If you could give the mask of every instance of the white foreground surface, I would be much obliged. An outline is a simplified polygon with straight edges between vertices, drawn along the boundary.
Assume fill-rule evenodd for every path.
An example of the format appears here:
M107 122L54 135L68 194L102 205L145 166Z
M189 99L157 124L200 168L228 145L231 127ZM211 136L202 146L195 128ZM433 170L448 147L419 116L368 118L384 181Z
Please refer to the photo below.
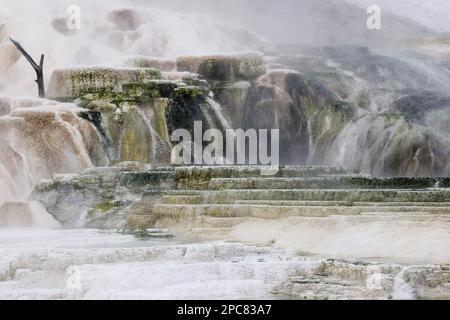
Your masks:
M172 240L150 240L140 241L131 236L125 236L116 233L93 230L0 230L0 299L176 299L271 298L269 292L274 285L284 280L300 266L298 259L262 248L220 243L196 244L181 245Z
M23 230L1 229L0 234L0 299L208 299L273 299L284 298L305 299L389 299L438 298L450 295L450 273L438 265L409 265L390 262L373 262L335 260L317 256L303 256L297 253L288 253L268 247L223 242L181 243L182 239L141 240L114 232L106 232L95 230Z

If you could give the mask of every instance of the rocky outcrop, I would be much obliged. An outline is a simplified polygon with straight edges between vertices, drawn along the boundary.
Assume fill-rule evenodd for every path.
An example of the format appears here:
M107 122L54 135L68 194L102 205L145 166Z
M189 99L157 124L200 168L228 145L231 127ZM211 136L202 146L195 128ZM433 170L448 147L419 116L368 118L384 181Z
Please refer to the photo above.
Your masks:
M144 170L141 164L134 162L126 162L114 167L90 169L86 170L82 175L55 175L52 180L44 181L33 191L31 198L40 201L51 214L63 225L73 227L115 228L126 227L126 216L125 211L131 209L136 203L140 203L145 189L156 190L173 186L171 169Z
M280 163L287 164L306 163L309 155L309 139L308 124L304 113L292 100L287 93L275 86L264 84L258 84L250 89L244 107L244 123L247 128L264 129L278 129L280 136Z
M132 82L144 82L156 79L161 79L161 74L159 70L148 68L118 68L88 67L86 68L81 67L77 68L65 69L58 69L53 72L49 83L48 96L52 98L59 99L74 100L88 93L107 94L116 92L120 92L122 84Z
M217 128L223 131L233 128L251 129L281 129L281 163L305 163L309 152L309 139L306 119L302 110L295 105L289 95L276 86L262 83L258 84L255 80L265 69L261 55L231 55L229 56L215 56L213 60L219 62L221 72L227 70L227 75L217 76L212 69L201 76L191 72L183 71L183 63L191 63L187 70L201 72L211 57L186 57L177 59L178 71L160 74L152 69L142 68L121 69L105 68L81 68L55 71L50 82L50 92L61 100L74 99L87 110L80 115L95 124L101 134L110 159L114 161L137 161L158 164L168 164L170 157L170 136L175 129L185 128L192 133L194 121L202 121L204 130ZM217 91L219 103L228 95L230 103L223 108L212 99ZM235 99L234 89L242 90L241 99ZM238 82L239 78L252 80L247 82ZM163 76L170 80L155 79Z
M168 164L170 160L170 153L171 149L166 114L169 103L169 99L179 84L175 82L161 79L161 74L158 70L146 68L77 68L79 69L58 70L53 73L50 83L50 93L63 100L76 100L79 105L86 109L79 115L94 124L102 137L103 146L107 151L110 161L139 161L143 163Z
M312 104L300 94L299 105L313 106L307 109L311 139L314 148L313 163L320 164L343 166L377 175L398 176L436 176L449 174L447 161L449 146L449 139L447 122L448 106L448 96L445 92L445 71L438 70L433 62L421 60L416 56L409 54L407 59L401 60L396 57L372 53L368 48L348 46L340 47L317 47L299 46L279 49L288 54L272 59L270 63L277 68L284 65L299 71L301 75L294 78L304 79L317 85L311 86L296 80L294 90L303 92L304 97L313 97ZM287 72L282 73L275 70L270 78L266 80L290 90L286 84ZM317 97L330 97L321 100ZM294 76L290 74L291 82Z
M240 54L201 56L193 56L179 57L176 62L178 71L187 71L193 73L197 73L209 80L218 81L254 80L265 73L266 68L263 60L263 56L259 54L245 53L238 53Z
M156 98L148 100L144 103L135 103L141 98L137 96L135 102L131 101L118 101L113 99L111 103L110 99L98 100L95 97L88 94L82 98L82 104L88 109L79 114L84 118L94 123L98 130L102 135L103 141L109 157L112 162L119 161L140 161L143 163L152 163L157 164L168 163L170 156L170 142L167 133L167 127L165 115L167 107L167 101L162 98Z
M166 164L170 162L170 135L175 129L185 128L193 134L193 122L202 121L204 131L215 127L223 132L227 129L280 129L280 160L282 164L322 164L344 166L377 175L426 176L448 175L448 165L445 159L448 153L447 97L444 93L416 91L420 87L436 87L442 80L424 66L373 53L366 47L302 47L278 48L291 53L265 59L261 54L249 53L178 57L176 61L141 56L131 57L125 62L126 68L81 68L55 71L50 82L50 92L60 99L75 100L88 110L81 115L95 124L101 135L111 161L139 161L143 163ZM147 67L156 67L165 71L161 72Z
M35 184L44 178L51 178L54 173L72 172L77 173L91 166L101 166L109 164L105 150L103 149L101 136L92 123L79 117L79 113L84 110L74 104L62 103L40 99L18 98L7 98L1 97L0 104L7 114L0 117L0 126L3 134L0 138L1 142L0 163L1 188L5 195L0 195L0 202L4 200L24 200Z
M276 246L314 254L324 254L335 257L370 258L374 256L387 258L422 259L439 263L448 261L450 257L446 245L449 238L450 178L375 178L336 168L326 167L281 167L271 176L265 175L265 167L251 166L198 166L167 168L151 168L129 163L114 167L90 169L80 175L70 176L59 176L38 186L33 192L31 200L40 201L55 218L66 227L81 226L110 229L144 230L130 234L145 234L147 229L162 228L195 240L232 240ZM363 239L363 245L355 246L354 239ZM434 250L423 250L423 245Z
M259 79L260 82L273 85L281 89L289 95L294 103L300 108L305 115L309 119L317 112L337 101L338 97L319 82L315 81L301 73L294 70L284 69L271 69L264 76Z
M393 103L382 113L374 114L368 114L345 125L335 138L335 142L322 150L324 164L345 165L350 168L358 168L366 172L381 176L449 176L450 170L448 159L450 152L450 139L448 127L450 99L446 96L435 92L421 92L413 94L406 95ZM332 126L336 129L340 126Z

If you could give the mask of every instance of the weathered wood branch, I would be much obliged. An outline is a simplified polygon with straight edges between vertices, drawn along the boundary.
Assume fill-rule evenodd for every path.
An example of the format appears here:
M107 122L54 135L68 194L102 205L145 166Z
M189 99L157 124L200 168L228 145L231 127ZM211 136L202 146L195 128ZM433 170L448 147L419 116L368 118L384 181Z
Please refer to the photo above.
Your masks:
M43 71L44 59L44 55L41 55L39 64L37 64L34 60L26 51L20 44L20 43L10 37L11 42L15 45L19 52L23 53L22 54L32 66L36 73L37 77L36 84L37 82L38 86L39 97L44 98L45 96L45 89Z

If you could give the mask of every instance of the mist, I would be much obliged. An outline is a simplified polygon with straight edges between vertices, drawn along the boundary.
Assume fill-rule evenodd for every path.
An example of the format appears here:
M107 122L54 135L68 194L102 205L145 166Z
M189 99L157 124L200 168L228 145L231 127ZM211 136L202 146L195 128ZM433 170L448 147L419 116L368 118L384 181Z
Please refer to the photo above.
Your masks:
M262 298L337 299L437 299L449 296L450 218L450 21L446 16L450 9L446 1L430 0L376 1L382 14L368 13L369 0L0 0L0 299L177 299L257 299ZM12 37L37 61L44 54L45 96L33 69ZM178 145L194 151L194 166L189 155L177 164L176 131L195 138ZM225 165L219 154L233 144L235 151L226 158L233 164L234 153L246 155L239 165ZM83 275L76 289L69 282L73 266ZM212 146L216 162L197 159L197 149L212 157ZM270 162L251 158L270 149ZM249 139L231 135L229 130L245 133ZM371 287L375 279L381 287Z
M329 0L325 1L301 0L276 1L272 0L252 1L242 1L194 0L189 2L176 0L166 1L154 0L100 1L54 1L50 0L36 1L20 1L1 0L0 27L0 92L12 94L28 95L31 89L29 64L14 51L7 36L14 36L36 58L42 53L46 55L45 72L47 81L54 67L66 67L76 65L120 65L125 55L137 55L170 57L211 53L266 49L271 46L283 44L332 45L361 45L376 48L391 45L399 40L433 35L450 27L446 23L422 25L417 22L427 22L430 15L416 9L413 1L402 1L402 6L382 3L383 26L381 30L371 31L366 28L367 13L364 6L366 1L352 1L356 6L345 1ZM109 16L114 9L140 7L138 13L129 12L138 23L132 31L113 24ZM72 33L65 31L69 5L78 5L81 10L81 29ZM391 13L401 13L397 17Z

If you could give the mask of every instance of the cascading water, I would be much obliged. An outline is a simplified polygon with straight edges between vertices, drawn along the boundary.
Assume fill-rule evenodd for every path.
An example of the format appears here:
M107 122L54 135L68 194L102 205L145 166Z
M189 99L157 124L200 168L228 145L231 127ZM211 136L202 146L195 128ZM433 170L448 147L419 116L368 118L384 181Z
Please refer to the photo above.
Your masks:
M406 274L411 268L409 267L405 267L396 275L394 279L392 296L394 299L403 300L410 300L414 299L414 295L411 288L406 282L404 278Z
M23 61L9 42L8 36L13 35L31 52L40 51L46 53L46 75L48 80L54 68L72 65L119 65L125 56L143 54L147 56L162 56L173 57L183 54L203 54L213 52L227 52L237 49L237 44L227 35L219 31L212 19L207 16L195 15L184 15L175 12L140 6L136 7L138 1L104 1L94 4L85 0L53 2L47 0L46 5L47 10L38 10L35 5L19 1L2 0L2 13L0 17L0 54L10 58L0 61L0 89L11 94L23 94L34 90L33 76L26 61ZM65 34L55 27L55 19L63 17L60 23L64 26L67 7L76 4L82 9L82 29L72 35ZM22 27L26 25L39 30L39 34L31 36L30 29ZM51 45L45 39L52 39ZM21 15L14 14L21 11Z
M272 293L302 297L410 299L420 296L433 298L448 295L446 272L449 260L448 179L450 173L449 80L448 56L410 40L412 36L442 42L435 32L408 21L398 22L388 42L383 29L374 37L365 27L350 40L335 34L353 34L366 11L335 1L327 1L324 11L312 0L278 2L274 0L248 1L223 3L218 11L218 1L197 0L187 6L184 1L96 1L46 1L48 10L37 10L42 4L0 0L0 144L0 298L242 298L251 299L273 297ZM322 165L343 168L282 166L275 176L263 177L259 166L170 168L170 133L181 126L191 130L194 120L205 119L204 128L226 130L240 126L281 130L281 160L294 165ZM11 96L14 94L29 96L35 91L33 71L9 41L10 34L20 41L33 57L45 52L49 100ZM64 11L75 2L83 10L81 30L68 30ZM67 289L66 269L78 265L84 276L81 290ZM433 177L420 179L374 179L353 173L349 169L379 176ZM373 275L380 287L374 290L365 284ZM329 25L341 15L347 22ZM37 227L47 230L16 230L16 228ZM208 242L216 238L237 243ZM331 40L345 46L329 47ZM248 16L239 26L240 15Z
M142 110L138 109L138 113L142 118L151 136L151 153L150 158L152 163L156 163L157 159L158 150L157 145L158 147L158 141L156 138L157 133L156 133L147 116Z
M0 104L11 111L0 117L0 122L3 134L1 138L4 150L1 154L2 166L1 185L2 189L1 226L20 226L22 220L23 226L34 226L38 227L55 226L55 222L40 204L26 202L29 194L35 185L43 179L49 179L54 174L71 172L76 173L93 166L88 149L98 147L99 141L99 135L91 124L79 118L76 113L82 110L72 104L61 104L45 100L4 97L0 99ZM103 152L99 149L95 151L101 156Z
M380 116L368 115L351 123L338 135L334 144L326 153L324 160L324 164L341 167L345 167L380 176L392 176L400 173L407 176L448 176L450 173L445 159L450 149L450 138L447 134L435 129L409 123L400 117L388 113ZM417 147L418 143L422 147ZM426 161L427 165L422 164Z
M230 123L226 118L223 112L221 105L215 101L211 98L207 98L208 103L214 112L214 115L215 113L217 119L219 120L221 125L224 130L233 129Z

